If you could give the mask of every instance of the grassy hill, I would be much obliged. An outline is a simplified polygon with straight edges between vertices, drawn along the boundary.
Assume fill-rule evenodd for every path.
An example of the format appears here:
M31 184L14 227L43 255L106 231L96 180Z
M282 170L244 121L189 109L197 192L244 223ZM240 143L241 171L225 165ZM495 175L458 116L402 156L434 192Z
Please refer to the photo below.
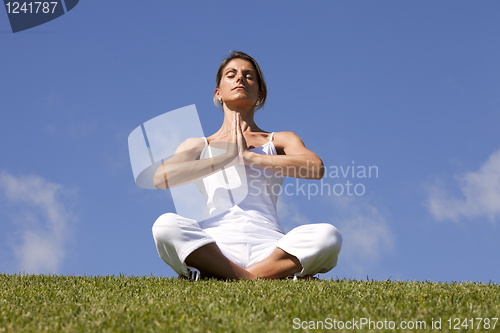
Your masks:
M318 331L362 332L371 331L424 331L446 332L469 331L500 332L500 311L500 284L335 280L311 281L250 281L228 282L209 280L195 282L170 278L145 277L107 276L90 277L46 275L12 275L0 274L0 332L247 332L273 332Z

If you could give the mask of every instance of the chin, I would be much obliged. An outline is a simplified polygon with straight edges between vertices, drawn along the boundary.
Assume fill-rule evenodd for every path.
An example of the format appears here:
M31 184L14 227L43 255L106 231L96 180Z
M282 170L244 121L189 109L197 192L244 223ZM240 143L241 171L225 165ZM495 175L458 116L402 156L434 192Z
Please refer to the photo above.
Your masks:
M253 102L246 100L236 100L232 101L226 102L226 104L231 110L231 108L246 109L250 109L254 104Z

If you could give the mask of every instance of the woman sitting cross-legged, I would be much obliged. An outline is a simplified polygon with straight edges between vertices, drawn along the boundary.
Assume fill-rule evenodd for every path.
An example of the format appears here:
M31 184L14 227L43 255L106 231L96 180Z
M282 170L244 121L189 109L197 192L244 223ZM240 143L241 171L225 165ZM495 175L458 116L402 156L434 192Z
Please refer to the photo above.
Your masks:
M294 132L265 132L254 123L254 112L266 102L267 88L259 66L253 58L242 52L233 52L221 64L217 73L214 101L222 106L224 114L222 125L217 132L206 138L189 138L178 147L173 157L163 163L156 171L154 178L155 186L159 189L170 188L184 184L195 182L205 201L205 216L201 226L196 221L171 213L162 214L153 225L153 234L160 257L180 275L189 277L191 272L199 271L202 277L215 277L225 279L254 279L258 278L275 279L288 277L307 278L319 273L326 273L336 266L343 239L338 230L329 223L308 224L297 227L285 234L279 222L276 209L277 197L284 176L311 179L321 179L324 171L323 162L317 155L305 147L301 139ZM227 176L238 177L243 166L245 173L245 197L236 201L227 187ZM214 151L224 151L218 155Z

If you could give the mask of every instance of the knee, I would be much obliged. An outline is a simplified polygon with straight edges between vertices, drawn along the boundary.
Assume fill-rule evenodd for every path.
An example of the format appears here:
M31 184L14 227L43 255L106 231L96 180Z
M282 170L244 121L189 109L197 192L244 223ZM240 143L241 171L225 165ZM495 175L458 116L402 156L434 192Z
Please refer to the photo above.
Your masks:
M170 229L175 228L178 224L178 215L173 213L165 213L158 217L154 224L153 225L152 230L153 236L155 240L161 238L165 231L167 231Z
M174 213L165 213L158 217L153 226L153 228L161 226L168 226L177 223L178 215Z
M337 228L330 224L325 223L320 225L318 232L318 238L324 245L325 249L339 253L341 249L342 243L342 237L340 233Z

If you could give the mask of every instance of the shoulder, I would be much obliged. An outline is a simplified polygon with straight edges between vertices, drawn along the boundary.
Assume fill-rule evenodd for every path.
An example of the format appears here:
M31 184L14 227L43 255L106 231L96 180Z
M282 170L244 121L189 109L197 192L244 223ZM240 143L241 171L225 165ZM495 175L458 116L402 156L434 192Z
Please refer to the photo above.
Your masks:
M274 140L279 142L280 143L285 145L288 143L299 143L299 142L303 144L302 139L295 133L291 131L285 131L281 132L275 132L274 135Z
M274 132L274 138L273 142L277 150L278 154L286 154L298 150L302 150L305 146L301 138L295 133L291 131L285 131L281 132Z

